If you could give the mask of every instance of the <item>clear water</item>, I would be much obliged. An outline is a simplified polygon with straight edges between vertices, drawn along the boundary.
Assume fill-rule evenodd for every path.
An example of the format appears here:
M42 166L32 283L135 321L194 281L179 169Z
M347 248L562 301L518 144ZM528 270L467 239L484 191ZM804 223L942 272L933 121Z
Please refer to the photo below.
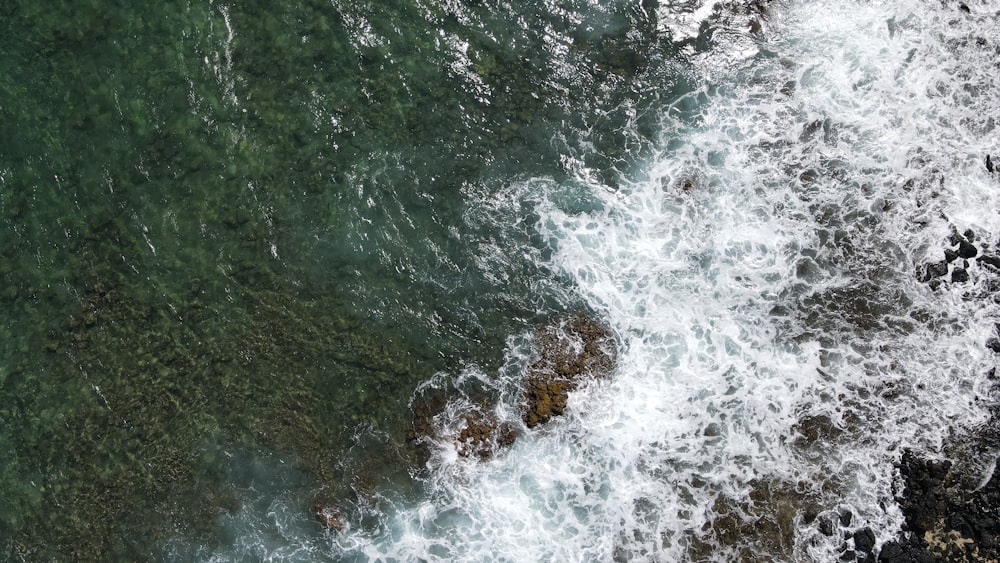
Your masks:
M11 560L454 560L487 561L737 560L749 552L789 561L834 559L839 545L817 531L818 518L850 509L853 528L871 526L881 543L899 531L893 465L907 446L934 456L987 420L995 356L983 345L996 328L995 274L972 259L969 280L931 288L917 277L922 264L941 260L952 228L974 231L980 252L995 253L1000 192L982 159L996 149L997 14L987 4L829 3L821 0L770 6L764 17L728 4L562 1L505 3L411 0L405 3L321 2L239 4L200 2L144 7L106 3L3 4L0 87L0 214L3 218L0 309L0 549ZM567 415L485 462L463 458L445 441L424 467L406 439L414 399L434 388L449 390L453 410L487 395L498 420L519 424L519 383L529 363L534 325L582 309L614 330L622 346L613 376L573 393ZM311 512L318 497L344 515L344 531L324 530Z

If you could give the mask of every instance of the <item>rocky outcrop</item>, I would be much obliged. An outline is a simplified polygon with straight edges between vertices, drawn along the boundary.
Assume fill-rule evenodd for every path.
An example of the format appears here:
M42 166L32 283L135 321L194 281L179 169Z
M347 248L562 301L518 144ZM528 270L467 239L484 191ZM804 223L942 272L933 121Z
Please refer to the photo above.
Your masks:
M578 313L538 327L535 336L537 358L529 365L523 384L521 411L525 425L532 428L562 414L566 408L569 394L587 379L607 376L613 368L617 350L616 341L608 329L585 314ZM434 390L416 398L413 403L413 424L407 438L416 446L418 463L424 465L431 460L434 444L449 444L462 457L489 459L500 449L510 446L516 439L518 432L516 425L502 420L496 415L492 399L482 396L471 400L457 391Z
M516 438L517 432L512 424L499 422L493 414L480 411L473 411L463 415L462 427L455 441L459 455L466 457L476 457L480 459L489 459L497 449L510 446Z
M485 398L471 405L459 406L451 401L443 392L436 391L415 401L413 426L408 435L408 439L416 445L419 464L424 465L431 459L432 447L435 443L445 442L450 444L460 456L477 458L483 460L491 458L498 449L511 445L517 437L517 429L508 422L501 422L492 410Z
M328 500L324 499L317 499L313 506L313 513L318 522L326 529L339 532L344 530L348 527L346 518L330 504Z
M907 563L941 561L987 562L1000 560L1000 473L995 471L983 487L969 489L961 484L962 479L955 475L955 468L950 461L922 459L911 453L905 453L899 466L905 485L899 500L906 522L906 530L901 537L882 546L878 560L894 563Z
M993 274L1000 271L1000 257L988 253L989 245L984 241L977 241L976 233L969 228L960 234L954 227L952 233L947 240L947 246L943 251L944 259L936 262L928 262L918 267L917 275L920 281L926 283L933 289L941 287L943 283L949 282L953 284L966 284L974 279L972 270L981 270L988 274Z
M607 376L613 368L616 356L616 345L613 335L603 326L583 314L576 314L557 323L541 326L536 333L536 344L539 358L531 364L525 382L525 392L522 406L523 420L530 429L563 413L566 407L569 393L587 378Z

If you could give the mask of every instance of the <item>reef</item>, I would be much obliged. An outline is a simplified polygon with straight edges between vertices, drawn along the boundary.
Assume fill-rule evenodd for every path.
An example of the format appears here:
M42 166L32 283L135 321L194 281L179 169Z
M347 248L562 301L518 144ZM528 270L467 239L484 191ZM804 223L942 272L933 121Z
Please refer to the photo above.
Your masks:
M508 422L501 422L493 412L488 398L481 398L471 404L457 405L458 397L450 399L444 392L436 391L425 396L418 397L413 404L413 425L406 438L415 445L418 464L425 465L431 458L431 448L434 443L442 441L450 442L460 456L485 460L491 458L498 449L511 445L517 437L517 429Z
M933 458L909 450L904 452L897 465L901 486L896 498L905 519L903 530L896 538L875 549L872 532L866 527L854 533L842 551L844 560L881 561L896 563L920 563L944 561L988 562L1000 560L1000 472L996 471L997 452L1000 448L1000 407L993 405L992 419L971 436L955 440L945 445L943 457ZM1000 285L1000 258L990 244L968 229L961 232L953 226L945 245L943 260L923 264L918 267L917 278L935 290L948 287L962 288L965 299L995 299ZM983 343L987 353L1000 354L1000 325L994 325L993 334ZM995 367L986 374L987 380L996 382L996 371Z

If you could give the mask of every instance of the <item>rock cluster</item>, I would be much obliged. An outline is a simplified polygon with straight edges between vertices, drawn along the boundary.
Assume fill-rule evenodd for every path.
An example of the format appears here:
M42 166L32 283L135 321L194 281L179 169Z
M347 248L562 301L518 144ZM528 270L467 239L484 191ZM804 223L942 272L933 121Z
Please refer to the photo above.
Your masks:
M1000 272L1000 256L988 253L989 248L985 241L977 241L976 233L969 228L960 234L956 228L947 239L948 247L944 251L944 260L924 264L919 268L918 275L920 281L928 284L931 288L936 289L946 282L957 284L969 282L971 278L970 273L973 264L991 273Z
M498 448L510 446L516 438L516 429L509 423L499 423L494 415L479 411L475 411L463 415L463 426L456 440L459 454L465 457L477 457L481 459L489 459Z
M449 409L448 397L438 391L427 396L419 397L414 403L414 412L413 425L407 437L416 447L417 459L420 465L425 465L431 458L431 445L435 442L444 439L450 442L461 457L473 457L484 460L491 458L497 449L508 446L516 440L517 429L508 422L500 422L495 414L487 407L485 399L476 404L457 409ZM460 412L457 423L447 420L449 410Z

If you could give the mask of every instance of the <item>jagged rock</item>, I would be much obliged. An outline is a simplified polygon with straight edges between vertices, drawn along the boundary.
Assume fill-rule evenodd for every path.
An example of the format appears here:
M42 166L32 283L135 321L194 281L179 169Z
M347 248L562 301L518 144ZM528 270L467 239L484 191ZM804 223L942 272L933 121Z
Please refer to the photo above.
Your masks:
M947 275L948 271L948 264L946 260L941 262L931 263L925 265L920 279L923 282L928 282L934 279Z
M984 256L979 257L977 261L981 264L984 264L996 270L1000 270L1000 257L983 255Z
M325 528L336 531L344 531L347 527L347 522L343 515L328 505L327 501L318 498L313 505L313 512L316 518Z
M836 425L827 415L817 415L803 417L795 427L797 435L794 441L804 446L814 446L812 445L834 442L842 436L843 430Z
M498 448L510 446L515 441L517 433L513 425L509 423L499 423L493 415L477 411L464 415L464 426L455 440L458 453L464 457L477 457L481 459L490 459Z
M716 560L718 545L737 547L736 553L726 559L737 561L794 561L796 521L798 517L818 513L817 499L813 491L802 483L797 483L766 479L755 479L745 484L750 488L746 499L734 499L724 495L717 496L711 508L715 518L704 525L700 537L692 538L688 559L694 561ZM837 526L828 513L818 516L821 527L826 520L831 536Z
M614 339L607 329L583 314L576 314L552 324L539 327L536 333L537 350L540 357L530 365L524 383L523 419L528 426L532 427L564 412L570 391L576 387L582 377L599 377L607 375L613 367L616 350ZM416 397L413 403L413 425L406 438L416 445L418 461L422 465L431 460L431 445L442 440L451 441L460 456L488 459L499 449L510 446L517 438L517 430L513 424L500 421L489 406L489 400L485 398L474 400L471 406L460 407L442 391L435 391ZM440 416L447 412L453 413L447 417Z
M996 470L984 486L974 490L960 484L961 479L951 474L952 464L948 461L923 460L907 451L898 466L906 484L899 499L906 522L906 533L896 540L884 544L878 560L900 563L935 561L964 561L979 562L996 561L1000 555L1000 474Z
M975 257L978 253L978 249L972 244L967 240L961 240L959 244L959 248L957 252L959 257L966 259Z
M951 281L955 283L964 283L969 281L970 277L967 270L963 268L955 268L952 272Z
M925 550L916 549L909 545L900 543L896 541L892 541L884 544L879 554L878 561L889 563L936 563L938 560L935 556Z
M416 443L419 464L425 464L431 457L430 445L437 441L446 440L451 442L458 454L464 457L476 457L483 460L491 458L498 449L509 446L516 440L517 430L513 425L507 422L500 422L484 403L461 409L449 409L449 401L443 393L433 393L427 396L421 396L414 403L414 414L413 425L407 436L410 441ZM439 416L449 410L460 412L455 415L459 422L444 420Z
M540 327L536 333L537 350L540 356L529 368L524 384L523 420L528 427L533 427L563 413L566 407L569 393L577 387L582 379L588 377L603 377L609 374L613 368L616 355L616 345L613 335L604 327L589 317L578 313L556 323Z
M866 554L871 554L875 545L875 536L873 532L870 528L866 527L856 531L853 535L853 539L856 551Z

